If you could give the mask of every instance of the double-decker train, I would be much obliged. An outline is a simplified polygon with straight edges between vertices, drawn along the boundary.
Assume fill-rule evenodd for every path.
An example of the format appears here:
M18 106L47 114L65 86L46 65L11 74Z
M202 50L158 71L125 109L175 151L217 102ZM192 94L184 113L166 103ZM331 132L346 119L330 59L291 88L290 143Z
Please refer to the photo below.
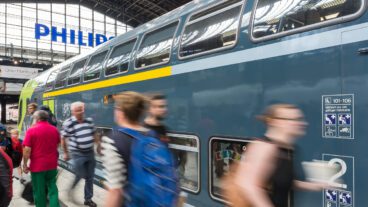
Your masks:
M365 0L237 0L211 1L194 1L113 39L89 52L70 59L46 71L26 83L20 96L18 126L23 133L28 126L24 123L27 103L34 102L50 106L60 123L70 116L70 104L75 101L86 102L86 115L93 118L101 134L113 128L113 96L121 91L155 92L160 91L168 96L169 115L165 123L170 127L171 148L184 156L178 168L182 189L188 193L187 206L222 206L224 202L221 192L221 177L226 174L231 163L239 159L251 137L261 137L265 127L254 119L268 105L281 102L295 104L303 110L309 124L306 136L298 141L300 152L296 159L300 161L323 160L330 165L339 166L339 172L327 178L331 188L321 192L313 193L296 191L290 194L290 206L303 207L367 206L367 180L368 166L367 139L368 129L365 125L368 114L368 53L368 15ZM97 166L96 181L103 182L102 166ZM60 166L69 167L68 163L60 161ZM298 167L297 172L303 171Z

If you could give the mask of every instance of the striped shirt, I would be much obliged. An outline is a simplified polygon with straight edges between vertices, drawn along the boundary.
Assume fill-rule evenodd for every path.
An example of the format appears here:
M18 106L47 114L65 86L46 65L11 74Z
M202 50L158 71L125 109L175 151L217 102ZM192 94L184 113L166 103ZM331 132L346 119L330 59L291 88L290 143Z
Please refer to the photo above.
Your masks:
M64 121L62 128L61 134L63 138L68 138L69 148L72 151L77 151L88 152L92 150L93 150L94 142L94 134L96 130L92 118L85 118L82 123L78 122L76 118L73 115L72 117Z

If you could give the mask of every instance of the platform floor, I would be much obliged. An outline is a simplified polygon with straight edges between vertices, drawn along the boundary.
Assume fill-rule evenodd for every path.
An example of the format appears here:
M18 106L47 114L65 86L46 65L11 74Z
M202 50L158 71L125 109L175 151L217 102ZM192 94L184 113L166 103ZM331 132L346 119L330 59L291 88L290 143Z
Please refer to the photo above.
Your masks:
M75 199L78 203L76 204L72 203L68 197L68 191L71 184L74 178L73 174L66 170L60 169L61 170L60 174L58 178L57 184L59 192L59 197L61 206L76 207L84 207L83 203L84 199L83 200L84 192L84 180L80 181L75 190ZM21 198L21 194L24 188L24 185L20 183L20 181L14 178L13 181L13 191L14 189L13 198L10 207L24 207L33 206L28 204L28 202ZM98 186L94 185L94 196L92 200L99 206L103 206L104 201L105 199L106 191ZM30 181L30 175L24 175L24 178L28 181ZM18 176L16 170L14 170L14 176Z

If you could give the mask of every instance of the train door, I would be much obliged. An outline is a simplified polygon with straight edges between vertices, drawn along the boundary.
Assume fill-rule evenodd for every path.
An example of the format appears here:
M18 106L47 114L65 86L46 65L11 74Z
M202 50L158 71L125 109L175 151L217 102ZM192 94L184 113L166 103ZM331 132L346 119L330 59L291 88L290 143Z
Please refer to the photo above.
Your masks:
M342 32L341 37L342 44L341 48L342 54L341 62L342 70L342 90L339 102L343 110L337 113L337 138L332 141L341 144L341 149L339 155L332 155L336 158L343 160L346 165L346 170L341 177L344 182L343 190L338 192L339 196L339 202L340 206L345 203L354 206L362 206L366 205L366 201L365 194L368 190L368 186L365 185L366 175L368 173L367 156L367 150L368 142L367 138L368 130L366 118L368 117L368 67L368 24L364 23L353 26L350 30ZM362 17L367 19L367 16Z
M50 109L53 114L55 114L55 100L53 99L46 99L48 100L43 100L43 105L49 106Z

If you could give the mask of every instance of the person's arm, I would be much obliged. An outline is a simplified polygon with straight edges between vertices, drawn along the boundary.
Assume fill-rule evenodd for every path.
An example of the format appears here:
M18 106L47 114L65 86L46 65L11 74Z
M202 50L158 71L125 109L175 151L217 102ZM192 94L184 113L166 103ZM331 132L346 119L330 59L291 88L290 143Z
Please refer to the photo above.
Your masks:
M71 131L70 127L68 123L69 122L68 120L63 123L61 131L61 139L60 141L61 147L63 151L64 160L67 161L70 159L69 153L68 150L68 144L67 139L72 136L70 132Z
M27 173L29 172L28 161L30 157L31 153L31 148L27 146L25 146L23 150L23 169L24 173L28 174Z
M122 189L118 189L114 188L115 189L109 189L107 193L106 198L105 207L121 207L123 200L122 198L123 194Z
M297 180L293 180L295 181L293 183L295 188L303 190L314 191L320 191L324 189L322 188L327 188L329 186L328 184L320 183L309 182Z
M277 148L271 144L260 142L251 145L247 150L245 160L241 161L236 177L237 182L243 191L243 196L255 207L274 207L269 198L265 188L267 184L267 181L275 167L274 162L276 152Z

